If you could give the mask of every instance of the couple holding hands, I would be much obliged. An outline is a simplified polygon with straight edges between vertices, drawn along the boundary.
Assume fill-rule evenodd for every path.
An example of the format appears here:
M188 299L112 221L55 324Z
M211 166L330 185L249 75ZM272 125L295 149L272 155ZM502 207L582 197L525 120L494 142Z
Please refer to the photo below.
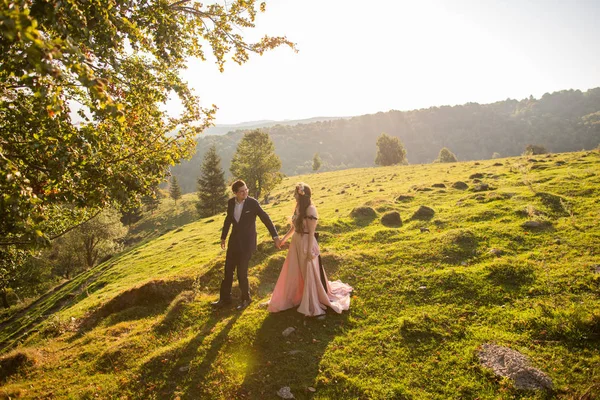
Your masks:
M311 199L312 193L311 188L303 183L297 184L294 191L296 202L290 230L281 239L268 215L261 207L257 200L248 196L248 189L244 181L238 180L232 184L232 190L235 196L229 200L221 237L221 247L227 250L225 266L225 275L220 288L220 299L212 304L216 307L220 307L231 304L231 291L234 272L237 268L237 276L241 293L241 303L236 309L243 310L251 303L248 281L248 265L251 257L257 246L256 225L256 217L259 217L272 236L276 247L280 248L292 236L290 246L268 306L269 312L277 312L298 306L298 311L307 316L315 316L324 314L327 306L339 313L349 308L351 287L339 281L328 282L325 272L320 266L319 259L320 251L315 236L318 217L317 210ZM226 239L231 226L233 227L226 247Z

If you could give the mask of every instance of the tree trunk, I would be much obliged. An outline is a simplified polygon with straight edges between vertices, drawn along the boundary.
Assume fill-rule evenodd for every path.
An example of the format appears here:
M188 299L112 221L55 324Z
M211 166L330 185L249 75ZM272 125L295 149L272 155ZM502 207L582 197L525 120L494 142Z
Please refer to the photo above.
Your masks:
M9 308L9 305L7 297L7 292L4 288L0 293L0 294L2 298L3 307L5 308Z

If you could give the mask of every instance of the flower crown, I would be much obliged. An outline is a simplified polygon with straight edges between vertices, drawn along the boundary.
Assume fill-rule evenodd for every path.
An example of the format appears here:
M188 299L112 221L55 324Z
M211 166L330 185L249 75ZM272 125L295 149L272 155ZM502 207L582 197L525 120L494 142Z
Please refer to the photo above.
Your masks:
M296 189L299 194L303 196L305 195L305 188L304 183L299 183L296 185Z

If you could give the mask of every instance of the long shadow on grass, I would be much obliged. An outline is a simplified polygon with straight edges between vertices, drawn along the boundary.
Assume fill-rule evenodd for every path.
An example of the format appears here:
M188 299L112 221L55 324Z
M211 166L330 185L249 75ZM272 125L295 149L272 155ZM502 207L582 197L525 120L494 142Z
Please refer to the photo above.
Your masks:
M135 393L134 398L172 398L175 392L182 393L182 398L211 398L207 392L210 388L207 384L209 375L222 347L226 344L228 335L230 331L241 314L235 313L231 308L214 312L196 335L184 346L166 351L153 357L142 365L138 372L138 379L131 387L126 389L131 393ZM212 335L221 320L230 318L220 329L216 335ZM192 363L198 359L203 360L198 364Z
M78 338L86 332L91 330L97 326L101 321L108 317L108 324L115 324L119 322L144 318L164 311L172 300L182 291L192 288L193 283L193 279L179 279L175 280L154 280L147 282L140 286L132 288L118 295L102 305L87 316L81 323L77 332L70 340L74 340Z
M110 262L105 265L98 266L92 270L83 273L69 281L49 291L27 307L21 310L0 324L0 329L3 335L0 344L0 352L10 349L20 341L25 339L30 333L38 331L44 322L56 313L64 308L76 303L82 295L87 289L90 283L95 281L114 264Z
M249 398L254 399L277 398L276 392L285 386L290 388L296 399L305 399L312 398L313 394L307 387L312 387L318 390L316 378L319 373L320 362L330 342L337 336L343 334L350 312L346 311L341 314L337 314L331 310L327 310L325 318L312 317L307 319L294 308L283 312L268 315L257 332L251 351L253 362L248 364L244 380L234 398ZM296 330L287 337L283 337L282 333L287 327L292 327Z

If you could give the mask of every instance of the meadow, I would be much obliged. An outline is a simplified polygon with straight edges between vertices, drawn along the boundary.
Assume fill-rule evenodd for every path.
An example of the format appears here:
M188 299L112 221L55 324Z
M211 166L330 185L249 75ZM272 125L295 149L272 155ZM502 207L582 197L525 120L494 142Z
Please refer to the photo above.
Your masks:
M245 399L278 399L276 392L287 385L296 399L600 399L600 150L442 164L431 164L355 169L284 178L264 207L281 233L285 233L294 206L293 189L297 180L310 184L319 214L319 234L324 266L331 280L340 279L354 287L350 310L339 315L329 310L325 318L306 318L294 309L271 315L264 309L285 258L285 250L275 249L263 225L258 223L259 247L248 270L253 302L243 313L232 309L213 310L209 303L217 298L225 257L219 245L224 214L198 220L193 213L194 194L187 194L176 206L166 198L159 209L130 228L133 247L60 286L29 305L0 314L0 398ZM477 353L486 342L516 349L553 380L552 391L517 390L509 379L498 377L480 364ZM288 326L296 329L289 337L281 334Z

